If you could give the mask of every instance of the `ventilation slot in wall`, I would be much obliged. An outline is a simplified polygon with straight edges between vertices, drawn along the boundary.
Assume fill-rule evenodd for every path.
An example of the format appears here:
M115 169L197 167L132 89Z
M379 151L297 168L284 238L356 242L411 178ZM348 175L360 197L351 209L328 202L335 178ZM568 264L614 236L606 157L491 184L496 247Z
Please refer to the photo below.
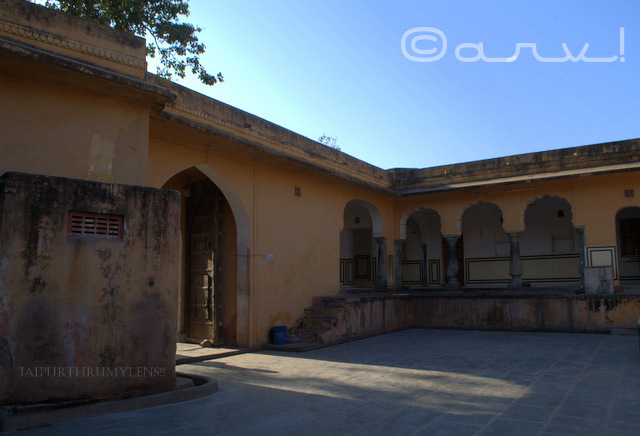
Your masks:
M68 217L68 223L67 230L69 234L76 235L91 235L99 238L116 239L122 239L123 216L101 214L82 212L69 212Z

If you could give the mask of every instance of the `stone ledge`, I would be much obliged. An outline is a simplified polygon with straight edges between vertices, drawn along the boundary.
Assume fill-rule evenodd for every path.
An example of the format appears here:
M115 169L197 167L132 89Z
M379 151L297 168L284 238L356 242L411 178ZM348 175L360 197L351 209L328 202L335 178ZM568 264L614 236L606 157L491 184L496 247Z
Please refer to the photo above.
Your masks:
M139 396L131 398L113 397L76 401L53 403L44 403L21 406L7 406L0 408L0 432L26 429L51 425L64 421L98 415L123 412L196 399L213 394L218 391L218 385L216 381L208 377L177 373L178 377L192 380L193 386L188 388L189 382L178 382L176 389L168 392Z

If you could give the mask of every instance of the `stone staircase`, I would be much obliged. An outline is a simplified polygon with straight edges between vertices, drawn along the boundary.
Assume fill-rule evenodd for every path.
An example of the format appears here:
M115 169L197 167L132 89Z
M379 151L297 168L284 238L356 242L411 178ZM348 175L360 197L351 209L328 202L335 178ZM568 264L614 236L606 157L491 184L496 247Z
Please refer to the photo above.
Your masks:
M312 306L305 308L303 318L299 326L295 329L295 333L307 344L315 344L320 346L333 344L366 337L406 328L408 317L407 305L408 295L374 294L370 293L366 295L345 295L314 297L312 301Z
M354 294L314 297L312 301L312 306L305 308L303 316L298 326L290 332L300 337L301 341L282 345L266 344L262 347L266 349L284 351L305 351L317 348L404 329L410 326L409 294L373 293L364 294L352 295Z
M300 326L294 331L304 342L315 343L326 343L331 335L331 331L338 323L339 319L344 317L345 308L340 301L334 301L329 297L314 297L312 301L313 306L304 309L304 315Z

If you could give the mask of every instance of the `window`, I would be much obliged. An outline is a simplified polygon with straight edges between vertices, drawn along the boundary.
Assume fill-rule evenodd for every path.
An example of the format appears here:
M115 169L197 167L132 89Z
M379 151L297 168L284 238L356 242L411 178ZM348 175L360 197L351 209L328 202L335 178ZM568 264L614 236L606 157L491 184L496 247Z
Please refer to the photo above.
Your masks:
M83 235L91 235L99 238L114 239L122 239L123 216L101 214L85 212L70 211L68 215L68 221L67 230L68 234Z
M631 218L629 219L621 219L619 223L620 232L621 256L625 257L636 256L640 256L640 218Z

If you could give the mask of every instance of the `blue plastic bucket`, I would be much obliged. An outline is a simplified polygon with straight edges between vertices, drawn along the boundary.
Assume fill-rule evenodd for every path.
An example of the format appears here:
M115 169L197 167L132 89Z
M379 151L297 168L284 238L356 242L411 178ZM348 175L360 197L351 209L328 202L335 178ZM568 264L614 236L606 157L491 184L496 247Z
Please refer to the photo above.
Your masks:
M287 342L287 326L276 326L271 328L271 340L274 345L285 345Z

